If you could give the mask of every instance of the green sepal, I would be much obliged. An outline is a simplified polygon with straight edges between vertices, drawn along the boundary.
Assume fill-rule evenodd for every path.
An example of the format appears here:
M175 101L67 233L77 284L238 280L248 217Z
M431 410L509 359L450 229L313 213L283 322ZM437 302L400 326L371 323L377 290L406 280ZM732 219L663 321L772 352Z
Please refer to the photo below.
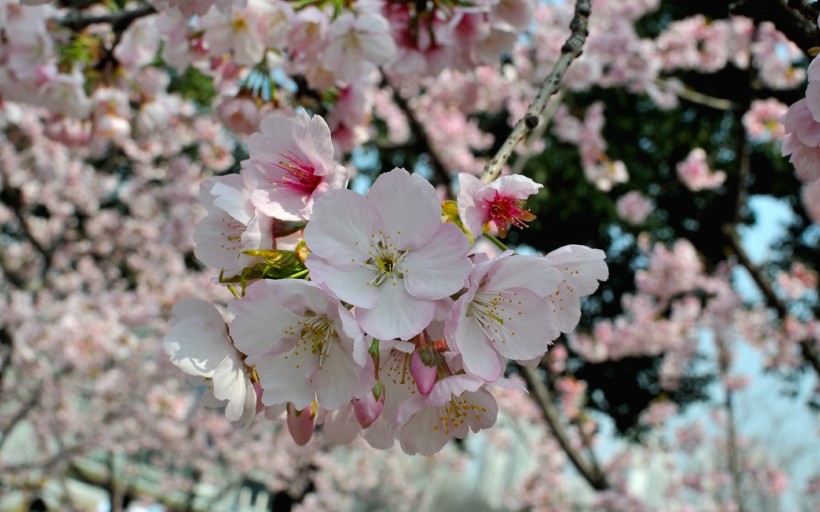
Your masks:
M241 284L241 295L244 296L248 282L260 279L296 279L306 277L309 272L295 251L287 251L259 249L243 251L245 255L264 258L263 262L244 268L239 275L224 277L224 270L220 272L219 282L225 284Z

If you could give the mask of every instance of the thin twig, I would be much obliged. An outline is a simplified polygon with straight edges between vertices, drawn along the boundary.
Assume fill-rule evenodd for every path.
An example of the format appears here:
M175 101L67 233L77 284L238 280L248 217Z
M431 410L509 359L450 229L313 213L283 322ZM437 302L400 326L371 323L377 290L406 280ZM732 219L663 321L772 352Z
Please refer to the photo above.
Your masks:
M679 97L690 102L718 110L725 111L744 111L742 106L730 100L707 95L694 90L682 84L682 87L675 87L669 82L658 78L654 83L658 86L665 89L671 90Z
M559 89L549 100L541 117L538 125L528 138L525 144L529 145L533 142L542 138L551 120L558 108L563 98L563 91ZM517 157L511 170L511 174L520 174L526 164L531 158L533 154L529 153Z
M561 80L572 62L581 55L583 46L588 34L588 19L591 12L590 0L577 0L574 15L570 24L571 34L562 47L560 56L545 80L525 115L519 120L494 157L486 164L481 179L486 183L491 183L499 176L503 167L509 159L518 143L522 141L537 125L540 117L546 106L548 98L559 90Z
M594 465L586 460L582 456L575 448L569 438L560 419L560 415L555 405L550 391L533 368L519 366L519 370L532 393L533 398L541 409L547 422L561 447L567 455L573 465L590 485L595 489L601 491L611 488L605 475L595 463Z

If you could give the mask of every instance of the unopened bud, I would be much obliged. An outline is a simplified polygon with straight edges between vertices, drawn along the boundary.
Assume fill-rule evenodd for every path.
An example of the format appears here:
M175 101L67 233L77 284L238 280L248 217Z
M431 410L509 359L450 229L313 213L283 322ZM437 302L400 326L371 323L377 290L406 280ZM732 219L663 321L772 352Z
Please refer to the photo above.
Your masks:
M427 396L431 391L436 380L437 372L437 355L435 351L424 348L420 348L413 352L410 363L410 370L416 382L418 390L422 395ZM427 361L433 362L431 366Z
M381 414L383 410L385 397L383 383L378 379L372 391L366 394L360 399L353 399L352 403L354 412L357 419L362 428L368 428Z
M302 446L306 445L311 439L315 429L316 410L315 402L301 411L297 411L292 403L288 403L287 410L287 424L288 430L296 444Z

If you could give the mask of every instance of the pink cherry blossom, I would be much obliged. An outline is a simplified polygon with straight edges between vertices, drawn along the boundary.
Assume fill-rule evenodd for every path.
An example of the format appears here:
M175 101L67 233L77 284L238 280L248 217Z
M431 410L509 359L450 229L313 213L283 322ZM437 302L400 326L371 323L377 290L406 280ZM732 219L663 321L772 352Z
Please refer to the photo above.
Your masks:
M462 439L471 431L476 432L490 427L495 424L498 411L498 406L492 394L482 387L483 381L479 378L467 375L454 375L438 381L428 396L419 395L409 399L400 406L396 420L400 428L400 439L402 450L409 454L431 455L437 452L450 440L454 438Z
M242 253L243 251L257 249L273 249L273 221L256 210L250 202L241 177L237 175L229 175L222 177L215 177L203 182L200 191L200 197L209 214L198 223L193 233L193 239L196 244L195 254L199 260L212 269L223 271L226 276L239 275L244 268L252 265L259 259Z
M246 186L252 190L251 202L265 214L283 220L305 220L309 218L316 200L331 189L345 188L348 178L348 170L333 160L334 152L329 129L324 119L319 116L310 117L303 112L292 119L273 114L268 115L261 123L261 133L252 134L248 140L250 159L243 162L242 175Z
M820 178L820 123L814 119L808 107L807 99L803 98L791 106L782 121L785 127L786 135L782 149L782 154L790 157L790 161L795 167L799 178L804 181L811 182Z
M460 290L472 264L467 257L468 242L463 232L453 224L440 224L441 207L433 186L418 175L411 175L403 169L396 169L376 179L365 198L349 190L333 190L317 202L312 219L305 230L305 240L311 252L306 264L314 281L327 287L342 300L356 306L354 314L365 332L379 339L409 339L426 327L433 318L436 300L444 298Z
M633 225L639 226L643 224L648 216L654 208L653 202L638 191L631 191L618 199L616 203L616 209L618 216L627 222Z
M504 358L521 361L540 357L546 352L551 341L560 335L551 304L546 298L556 293L563 276L547 259L534 256L513 255L507 252L493 260L477 265L469 275L467 291L456 301L446 321L445 333L449 346L461 354L464 367L468 374L474 374L489 382L496 381L503 373L506 365Z
M785 135L785 131L779 121L788 110L787 106L773 98L765 100L753 100L749 110L744 115L742 119L743 124L750 139L763 142L767 141L782 140Z
M715 188L721 185L726 179L726 174L722 171L712 171L707 162L707 156L704 150L700 148L696 148L692 150L684 161L678 163L676 167L678 177L681 181L689 190L696 191Z
M255 367L263 392L262 402L267 406L290 402L297 410L302 410L315 400L323 408L336 409L369 392L373 386L372 373L364 370L365 349L363 335L349 311L340 303L330 297L316 284L301 280L264 280L250 284L243 299L230 303L230 311L237 316L231 321L230 331L237 347L248 356L246 362Z
M389 25L387 21L381 14L372 12L362 14L357 16L350 12L345 12L333 21L328 30L328 43L324 53L323 61L326 68L335 74L337 78L343 81L351 82L373 70L376 66L388 63L393 56L396 50L395 44L389 32Z
M578 245L568 245L550 252L544 258L556 269L561 273L562 279L557 290L548 297L553 306L557 325L561 332L567 333L572 331L580 320L581 311L580 306L581 297L591 295L598 287L598 281L605 281L609 275L608 267L604 261L606 255L600 250Z
M489 184L485 184L474 176L464 173L459 173L459 182L458 207L460 217L465 226L476 236L480 235L483 231L483 226L489 223L497 229L500 237L505 237L511 225L521 228L527 227L526 222L530 222L535 219L534 215L523 208L523 203L529 196L538 192L543 186L526 177L518 175L508 176L502 176Z
M235 349L228 333L226 324L218 310L208 302L196 299L177 302L172 310L178 321L168 332L163 340L163 347L170 356L172 362L188 375L204 378L208 384L209 390L220 406L226 404L226 417L232 421L247 423L256 413L256 394L247 368L241 355Z

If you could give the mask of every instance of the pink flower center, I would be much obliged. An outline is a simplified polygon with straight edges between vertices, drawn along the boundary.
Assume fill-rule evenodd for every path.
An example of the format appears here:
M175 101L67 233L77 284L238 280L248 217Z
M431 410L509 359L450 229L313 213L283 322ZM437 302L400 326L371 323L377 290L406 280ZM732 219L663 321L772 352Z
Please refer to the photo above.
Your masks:
M275 165L284 172L284 176L275 184L298 191L303 194L308 195L312 194L322 180L322 177L315 175L315 170L313 166L308 163L303 161L291 152L282 155L284 159Z
M485 203L489 205L489 217L488 221L494 222L499 231L499 236L505 237L510 225L513 225L519 228L527 228L526 222L530 222L535 219L535 215L522 207L524 202L513 197L502 195L496 191L493 199L489 200L485 199Z

